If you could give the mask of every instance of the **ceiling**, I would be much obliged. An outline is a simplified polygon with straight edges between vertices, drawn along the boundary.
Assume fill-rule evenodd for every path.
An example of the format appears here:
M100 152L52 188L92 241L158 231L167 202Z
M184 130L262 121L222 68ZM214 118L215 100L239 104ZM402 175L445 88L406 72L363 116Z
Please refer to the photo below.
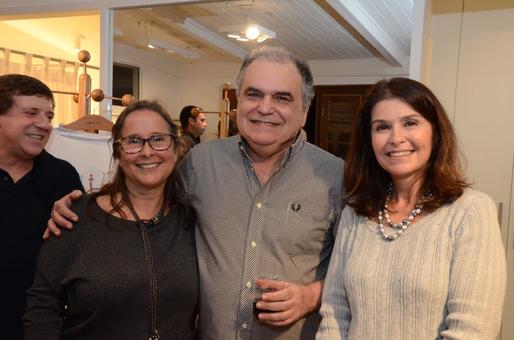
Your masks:
M189 63L204 62L239 62L246 52L259 45L256 41L241 42L226 36L227 32L222 32L226 26L257 24L275 32L277 39L269 39L260 44L275 44L282 45L309 60L347 60L379 58L394 66L407 66L409 60L413 9L413 0L237 0L233 1L213 1L201 3L163 6L119 10L115 10L114 23L115 29L114 40L141 48L149 49L148 44L156 45L155 53L161 53L175 60Z

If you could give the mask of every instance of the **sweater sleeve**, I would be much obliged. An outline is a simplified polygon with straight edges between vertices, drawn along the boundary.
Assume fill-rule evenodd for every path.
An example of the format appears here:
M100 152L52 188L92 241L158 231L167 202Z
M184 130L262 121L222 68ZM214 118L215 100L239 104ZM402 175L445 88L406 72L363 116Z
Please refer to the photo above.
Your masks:
M321 340L331 340L347 338L348 331L351 318L350 310L343 279L345 263L345 259L343 254L344 248L344 243L348 230L348 220L347 215L351 208L347 206L340 217L337 234L328 269L324 283L320 313L322 320L319 327L316 339Z
M25 340L47 340L60 339L66 310L66 276L73 264L77 251L77 237L80 231L64 231L60 238L53 237L44 243L41 249L37 260L35 277L32 287L26 292L26 299L27 305L23 319L24 323ZM83 229L83 226L78 226L78 230ZM79 217L84 220L84 215Z
M64 313L65 298L64 293L61 288L54 289L45 274L38 268L36 272L33 286L27 292L27 305L24 317L24 332L26 340L60 339L61 336Z
M447 328L440 334L444 339L489 340L495 340L500 329L503 304L506 286L506 268L505 255L494 203L487 195L481 193L474 197L470 205L463 213L460 224L456 230L450 272L449 290L447 304L448 313L445 321Z

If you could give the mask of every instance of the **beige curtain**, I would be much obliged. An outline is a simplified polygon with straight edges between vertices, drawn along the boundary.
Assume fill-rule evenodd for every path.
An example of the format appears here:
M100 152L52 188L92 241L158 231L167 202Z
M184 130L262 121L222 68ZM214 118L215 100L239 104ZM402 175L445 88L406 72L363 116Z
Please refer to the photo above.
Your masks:
M32 76L42 81L46 84L54 91L77 91L78 75L80 65L78 62L74 63L62 60L57 61L48 57L33 56L32 54L15 51L6 48L0 49L0 74L4 74L17 73ZM52 125L66 124L78 119L78 108L71 95L58 94L54 94L56 106L55 107L55 116L52 122Z

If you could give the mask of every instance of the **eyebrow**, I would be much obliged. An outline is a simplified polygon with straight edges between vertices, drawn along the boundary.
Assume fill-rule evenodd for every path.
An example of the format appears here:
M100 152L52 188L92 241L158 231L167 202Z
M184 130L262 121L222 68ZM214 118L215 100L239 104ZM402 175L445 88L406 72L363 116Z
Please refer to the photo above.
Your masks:
M278 91L272 93L272 96L285 96L290 98L294 98L294 97L291 92L287 91ZM257 92L261 94L265 93L261 90L257 88L249 86L245 91L245 93L252 92Z
M274 92L274 96L283 96L291 98L295 98L294 97L291 92L285 91L280 91L275 93Z
M257 92L262 93L262 91L257 88L253 87L249 86L251 87L249 87L245 89L245 93L250 92Z
M401 118L402 122L403 121L415 118L423 117L421 114L417 113L402 117ZM378 123L390 122L386 119L376 119L372 121L371 124Z
M149 137L155 135L160 135L169 134L173 134L170 132L155 131L150 133ZM131 136L132 137L139 137L144 138L138 133L134 133L127 135L127 137Z
M23 111L37 112L41 109L40 108L36 107L31 107L19 106L19 108ZM53 118L55 115L55 111L53 110L48 110L50 111L45 111L44 114L51 114Z

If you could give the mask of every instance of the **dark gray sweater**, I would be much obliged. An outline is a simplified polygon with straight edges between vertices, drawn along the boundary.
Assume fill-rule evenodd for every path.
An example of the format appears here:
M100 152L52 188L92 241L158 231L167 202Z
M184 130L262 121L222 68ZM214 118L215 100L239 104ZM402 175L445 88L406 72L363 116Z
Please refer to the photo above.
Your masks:
M148 339L148 275L141 235L138 225L134 222L122 220L107 214L94 202L89 206L90 210L86 215L86 198L77 201L73 208L79 216L79 220L72 232L64 231L60 238L52 238L44 244L39 255L34 285L27 293L27 309L24 318L26 339ZM193 228L186 229L178 209L174 209L156 225L148 229L156 270L159 296L158 315L158 328L162 339L192 339L198 296L198 275Z

